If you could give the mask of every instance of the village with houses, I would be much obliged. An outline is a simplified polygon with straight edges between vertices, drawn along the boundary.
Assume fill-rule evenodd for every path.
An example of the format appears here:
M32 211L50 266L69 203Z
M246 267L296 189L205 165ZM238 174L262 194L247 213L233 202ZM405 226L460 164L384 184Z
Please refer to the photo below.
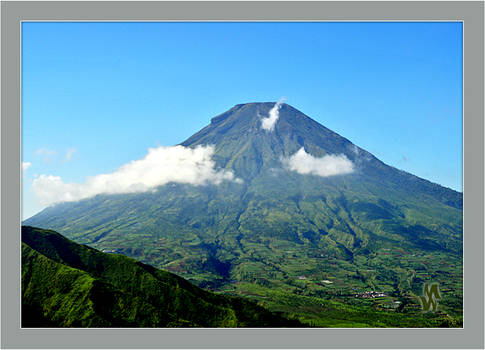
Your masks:
M366 292L360 293L353 295L357 298L369 298L386 297L387 295L388 294L381 292L373 291L370 291Z

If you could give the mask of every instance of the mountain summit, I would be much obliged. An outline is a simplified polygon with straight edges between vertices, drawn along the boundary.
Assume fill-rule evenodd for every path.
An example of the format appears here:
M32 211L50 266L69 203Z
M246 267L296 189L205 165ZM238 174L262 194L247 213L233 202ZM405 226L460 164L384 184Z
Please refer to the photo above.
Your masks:
M352 295L356 289L384 290L415 306L417 302L410 296L421 291L424 272L438 280L443 280L442 290L460 290L449 294L449 310L461 310L460 288L462 256L462 194L389 166L345 138L326 128L288 104L267 102L240 104L211 119L211 123L179 145L186 147L212 145L214 152L212 158L218 168L232 171L238 181L223 181L217 184L197 186L172 182L148 192L110 195L99 195L76 202L63 203L47 208L23 224L55 230L76 241L99 249L121 253L176 273L202 286L225 288L229 286L237 291L256 284L259 288L280 289L295 295ZM446 261L446 268L435 259Z
M327 154L343 154L349 159L355 161L358 155L369 160L375 159L371 154L359 148L346 139L323 126L288 104L272 102L264 103L257 103L239 104L222 114L211 119L211 123L200 131L185 141L180 145L188 147L210 144L215 145L215 158L219 166L232 168L237 175L246 178L254 177L264 168L281 167L281 159L293 155L302 148L314 156L321 157ZM265 129L263 125L263 120L268 119L272 112L276 117L271 130Z

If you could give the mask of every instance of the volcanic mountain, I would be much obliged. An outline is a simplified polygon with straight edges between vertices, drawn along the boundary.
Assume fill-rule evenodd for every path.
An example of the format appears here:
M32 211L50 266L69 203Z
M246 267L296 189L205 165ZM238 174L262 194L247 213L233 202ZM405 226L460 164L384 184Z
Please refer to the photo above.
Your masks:
M280 290L290 294L322 297L348 295L367 289L379 290L400 299L401 306L418 304L412 297L420 293L423 283L430 279L443 281L442 291L451 295L443 300L443 309L461 315L462 213L462 194L389 166L343 137L328 129L289 105L270 102L241 104L212 119L210 124L179 145L192 148L209 145L214 147L213 159L217 168L233 172L236 180L197 186L172 182L147 192L123 194L102 194L75 202L62 203L49 207L27 220L23 224L55 230L76 241L99 249L121 253L178 274L202 286L222 289L230 287L236 293L257 288ZM264 119L275 115L271 129L262 127Z

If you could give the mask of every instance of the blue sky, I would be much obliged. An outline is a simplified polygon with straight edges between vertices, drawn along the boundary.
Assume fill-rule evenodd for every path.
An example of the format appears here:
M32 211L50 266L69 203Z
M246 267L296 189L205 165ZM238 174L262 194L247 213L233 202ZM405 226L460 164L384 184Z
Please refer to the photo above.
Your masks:
M22 23L22 103L23 161L31 164L24 172L23 193L23 218L27 218L45 207L32 189L32 181L42 175L57 175L66 183L82 183L89 176L112 172L124 164L145 157L148 148L178 144L209 123L210 119L239 103L275 101L284 96L289 104L373 154L386 163L455 190L462 191L462 23Z

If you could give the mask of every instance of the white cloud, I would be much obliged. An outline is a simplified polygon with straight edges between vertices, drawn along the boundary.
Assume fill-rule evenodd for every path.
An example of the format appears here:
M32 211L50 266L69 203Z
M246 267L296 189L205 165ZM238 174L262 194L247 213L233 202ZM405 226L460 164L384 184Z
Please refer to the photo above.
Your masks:
M284 98L280 98L280 99L269 112L269 116L267 118L263 118L261 121L261 125L262 129L269 131L273 131L276 123L279 117L279 110L281 106L284 101Z
M314 157L306 152L303 147L290 157L281 159L283 163L290 171L295 171L300 174L311 174L324 177L352 173L354 170L354 164L344 155L326 155L320 158Z
M23 171L25 171L30 168L32 164L30 163L32 162L24 162L23 161L22 166Z
M70 161L75 152L77 152L77 149L75 148L68 148L65 155L64 160L65 162Z
M34 152L36 156L41 156L43 161L46 162L50 162L57 154L57 152L48 148L44 147L41 147Z
M52 156L57 154L57 152L48 148L44 147L38 148L35 152L36 155L47 156Z
M195 148L188 148L181 146L165 147L151 148L143 159L133 161L122 166L114 172L89 177L85 183L65 183L61 177L52 175L41 175L32 182L33 191L43 204L52 204L57 202L74 201L104 193L110 194L119 193L145 192L153 189L157 186L172 182L185 183L194 185L219 184L225 180L240 182L230 170L215 170L215 162L211 159L215 149L211 146L199 146Z

